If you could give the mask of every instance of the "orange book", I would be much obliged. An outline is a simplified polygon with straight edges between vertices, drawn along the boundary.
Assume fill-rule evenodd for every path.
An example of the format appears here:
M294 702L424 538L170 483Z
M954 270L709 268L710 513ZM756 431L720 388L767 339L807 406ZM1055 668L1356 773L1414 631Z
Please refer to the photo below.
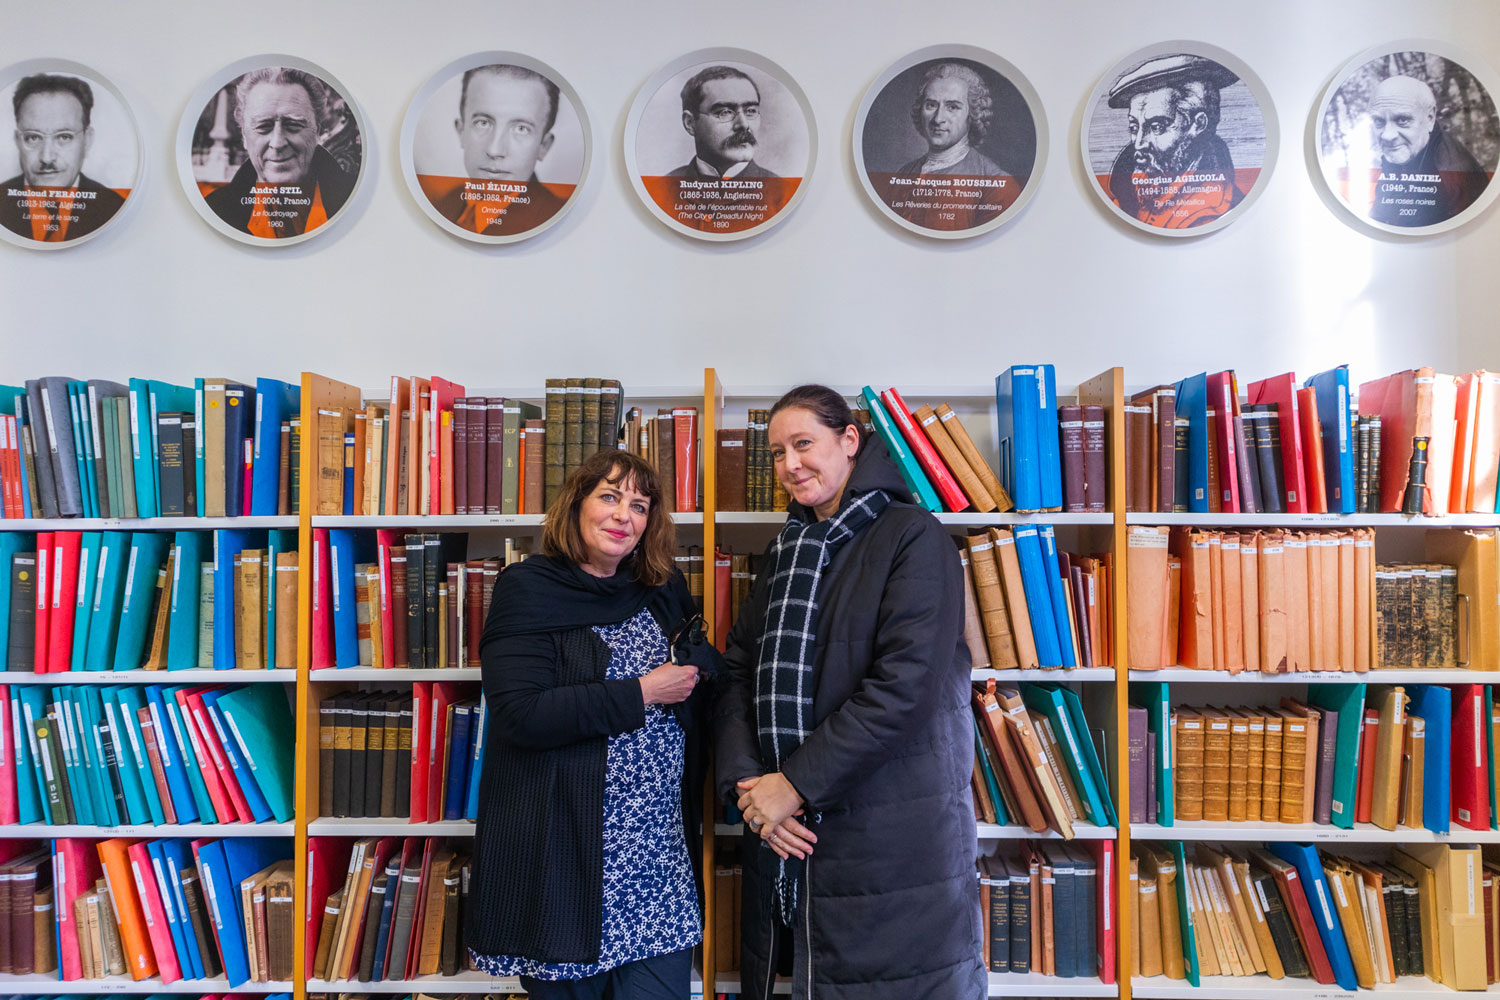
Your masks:
M1281 673L1289 671L1289 627L1285 573L1285 536L1279 532L1262 532L1259 541L1259 557L1257 571L1259 590L1258 615L1260 630L1259 637L1262 672Z
M1447 512L1452 476L1456 427L1453 415L1457 407L1457 389L1453 376L1435 373L1429 366L1392 374L1384 378L1360 384L1360 414L1380 415L1382 419L1380 510L1389 512L1400 511L1415 437L1428 437L1428 461L1421 513L1430 515Z
M1360 672L1369 671L1373 665L1372 639L1375 634L1374 581L1375 566L1374 551L1374 529L1355 529L1354 534L1354 568L1353 572L1354 636L1353 670Z
M1480 370L1465 377L1476 383L1473 392L1478 396L1474 406L1473 428L1471 433L1473 453L1465 509L1474 512L1493 512L1497 506L1497 481L1500 477L1500 374Z
M1222 536L1220 547L1223 616L1217 630L1224 634L1224 660L1223 667L1233 674L1239 673L1247 667L1243 627L1242 564L1240 553L1241 540L1237 534L1230 533Z
M1240 556L1241 634L1244 651L1244 665L1247 670L1258 671L1263 669L1260 655L1259 602L1259 532L1248 532L1240 535L1239 552Z
M1306 537L1296 532L1287 532L1284 536L1284 548L1283 565L1287 622L1288 670L1293 671L1305 671L1311 669L1311 635L1309 617L1309 594L1308 543Z
M1339 534L1338 543L1338 634L1337 650L1339 670L1351 672L1356 670L1356 635L1357 627L1356 580L1356 536L1351 532Z
M1181 561L1181 587L1178 633L1178 662L1181 666L1202 669L1214 669L1214 643L1212 623L1211 553L1208 537L1204 532L1190 529L1180 529L1172 533L1172 549Z
M1209 545L1208 552L1210 591L1210 608L1209 625L1213 641L1213 651L1212 666L1216 671L1226 669L1226 638L1223 626L1225 605L1224 598L1222 561L1222 536L1217 532L1209 532L1206 536Z
M402 441L406 433L411 407L409 383L397 376L392 376L390 398L385 427L386 471L383 510L379 512L388 516L406 514L405 510L398 510L398 495L401 472Z
M1172 665L1177 664L1179 646L1180 626L1182 563L1180 557L1169 553L1168 560L1167 625L1163 638L1162 662Z
M1298 411L1305 469L1305 486L1309 513L1328 513L1323 445L1323 439L1318 418L1316 391L1313 386L1297 389Z
M362 506L365 493L366 456L366 446L368 430L370 425L367 411L355 411L354 416L354 456L352 476L352 496L354 500L354 514L365 513Z
M698 481L698 413L695 407L677 407L672 410L672 433L674 449L675 491L676 511L681 513L697 511Z
M127 851L132 841L122 838L116 838L98 843L97 849L119 926L122 949L129 974L136 981L155 975L158 971L139 900L136 895L134 879Z
M1478 412L1477 407L1480 395L1478 381L1479 371L1455 377L1455 435L1448 512L1455 513L1468 512L1472 493Z
M1164 638L1167 629L1170 576L1168 568L1169 529L1165 527L1130 526L1127 530L1127 655L1130 669L1156 669L1172 665Z

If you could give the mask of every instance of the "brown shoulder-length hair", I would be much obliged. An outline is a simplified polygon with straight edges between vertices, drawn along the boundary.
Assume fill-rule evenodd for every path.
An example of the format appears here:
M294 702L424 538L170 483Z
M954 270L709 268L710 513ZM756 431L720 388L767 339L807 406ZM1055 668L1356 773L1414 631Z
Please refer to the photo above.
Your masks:
M573 472L546 514L542 537L542 552L549 556L566 558L579 565L585 563L588 554L579 525L579 515L583 501L594 492L601 480L617 487L629 486L649 500L649 507L645 529L635 551L627 558L632 561L635 579L648 586L661 586L668 581L675 566L676 532L670 513L663 507L661 485L655 469L644 460L627 452L607 449L595 453Z

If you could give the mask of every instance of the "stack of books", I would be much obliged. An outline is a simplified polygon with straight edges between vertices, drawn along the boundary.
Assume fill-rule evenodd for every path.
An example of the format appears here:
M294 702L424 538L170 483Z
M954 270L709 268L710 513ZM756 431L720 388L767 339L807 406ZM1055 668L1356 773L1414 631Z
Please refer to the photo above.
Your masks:
M995 973L1030 973L1068 978L1099 977L1104 984L1114 983L1116 945L1110 886L1101 883L1099 873L1112 871L1115 846L1112 841L1066 844L1022 841L1008 844L998 853L978 859L981 919L984 934L982 958L988 970Z
M626 411L624 449L643 459L656 470L662 491L661 503L670 512L689 513L701 510L698 435L698 409L690 405L659 409L654 417L644 413L638 406Z

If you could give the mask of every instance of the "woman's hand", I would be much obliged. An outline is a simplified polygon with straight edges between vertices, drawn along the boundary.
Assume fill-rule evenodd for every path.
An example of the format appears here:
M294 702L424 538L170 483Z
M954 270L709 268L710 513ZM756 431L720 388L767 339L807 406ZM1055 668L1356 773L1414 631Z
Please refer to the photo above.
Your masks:
M686 700L691 694L698 680L699 672L697 667L690 665L681 665L668 662L659 666L640 678L644 704L676 704Z
M817 841L817 836L795 818L789 817L775 827L762 827L759 832L763 841L783 859L793 856L803 860L813 851L812 845ZM799 810L798 815L803 811Z
M769 833L802 810L802 796L780 772L774 772L758 777L745 778L736 784L741 791L737 804L749 825L765 839L769 840Z

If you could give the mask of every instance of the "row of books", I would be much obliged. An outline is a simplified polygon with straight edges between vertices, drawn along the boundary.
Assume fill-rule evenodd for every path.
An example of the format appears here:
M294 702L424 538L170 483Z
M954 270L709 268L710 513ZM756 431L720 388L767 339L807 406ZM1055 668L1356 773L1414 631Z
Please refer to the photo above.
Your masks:
M0 532L0 609L0 642L7 670L50 672L147 669L258 669L295 666L298 568L295 531L223 529L215 531L116 531Z
M464 696L465 687L449 682L415 682L409 695L394 691L350 692L322 700L319 706L319 816L329 817L408 818L414 822L476 818L480 775L482 770L487 718L483 697Z
M27 381L23 387L0 386L0 510L4 517L111 517L285 515L297 513L300 484L294 453L300 444L299 387L266 377L252 383L223 379L196 379L192 387L134 378L126 385L108 381L49 377Z
M309 902L305 930L305 978L375 982L413 978L418 975L454 975L467 964L462 927L469 883L470 859L466 851L450 847L443 838L386 837L361 839L315 838L309 842L308 869Z
M722 511L769 512L784 511L789 501L789 495L775 472L767 437L770 409L749 408L744 429L720 429L716 431L716 509Z
M1402 826L1447 834L1451 824L1474 830L1500 829L1496 803L1500 788L1494 761L1500 730L1493 689L1482 685L1419 686L1310 685L1306 701L1285 697L1274 707L1170 709L1165 685L1146 684L1131 693L1146 705L1132 704L1128 711L1132 822L1171 824L1176 820L1267 823L1316 823L1348 829L1365 822L1390 831Z
M293 814L293 730L287 692L277 685L173 687L162 685L0 685L0 712L14 724L0 725L0 823L74 824L104 827L151 824L291 822Z
M62 981L73 981L125 975L136 981L159 975L161 983L225 976L231 988L250 982L285 982L292 978L292 949L295 931L292 844L289 838L267 838L116 840L56 839L49 848L31 849L23 841L5 846L28 873L36 861L37 886L49 885L55 892L55 916L45 932L54 939Z
M759 570L761 556L734 552L730 546L719 546L715 548L712 579L716 594L714 632L717 643L722 651Z
M1064 978L1097 977L1106 985L1115 982L1115 924L1111 912L1114 904L1110 884L1100 881L1100 872L1113 873L1115 844L1110 840L1068 844L1023 841L1007 845L998 852L978 859L984 965L994 973L1033 973Z
M1021 524L1011 528L994 528L971 534L960 543L960 560L965 568L965 636L974 669L1095 667L1113 663L1113 650L1109 632L1111 555L1085 557L1060 551L1052 525Z
M976 751L971 787L976 803L976 814L986 823L1025 825L1035 833L1054 829L1065 839L1073 839L1077 823L1111 827L1118 822L1102 762L1103 732L1089 727L1078 693L1057 684L1028 684L1015 688L997 687L994 680L976 683L973 692Z
M1203 975L1303 978L1347 990L1394 983L1399 976L1420 976L1457 990L1483 990L1496 981L1500 866L1482 857L1480 848L1418 843L1392 849L1386 859L1348 857L1285 841L1239 852L1199 846L1191 860L1179 844L1135 845L1131 865L1138 942L1132 961L1136 975L1185 979L1198 986Z
M699 474L698 410L688 405L659 409L654 417L646 414L638 407L632 407L626 414L623 448L647 461L657 472L662 494L660 502L665 509L681 513L700 511L702 503Z
M1500 468L1500 376L1481 370L1458 376L1440 374L1425 366L1360 384L1355 397L1346 365L1311 376L1300 387L1293 372L1247 384L1243 399L1234 370L1201 374L1137 394L1126 408L1127 456L1127 511L1340 513L1401 512L1410 514L1489 513L1497 512L1497 472Z

